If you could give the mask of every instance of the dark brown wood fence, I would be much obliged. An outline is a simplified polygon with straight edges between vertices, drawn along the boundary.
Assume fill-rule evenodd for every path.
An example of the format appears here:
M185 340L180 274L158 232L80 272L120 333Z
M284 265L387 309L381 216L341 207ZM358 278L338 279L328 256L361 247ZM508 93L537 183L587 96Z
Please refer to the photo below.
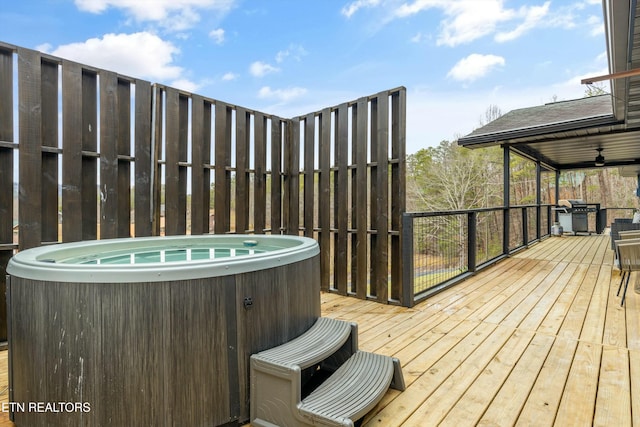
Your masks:
M401 225L405 204L405 136L406 90L402 87L288 119L264 113L0 42L0 274L3 279L7 262L15 251L58 242L136 236L215 233L298 234L316 238L321 244L322 289L388 303L408 304L402 293ZM6 314L4 299L0 303L0 340L6 339Z

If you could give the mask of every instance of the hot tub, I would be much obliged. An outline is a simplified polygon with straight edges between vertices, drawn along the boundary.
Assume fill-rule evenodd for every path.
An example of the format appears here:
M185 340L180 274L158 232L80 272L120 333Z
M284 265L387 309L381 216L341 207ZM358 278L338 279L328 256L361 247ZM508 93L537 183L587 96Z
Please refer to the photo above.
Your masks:
M8 278L10 407L16 426L61 425L95 425L204 426L239 423L249 419L249 356L253 353L284 343L308 329L320 314L320 282L318 246L314 240L295 236L226 235L222 236L183 236L122 239L69 243L26 250L13 257L7 268Z

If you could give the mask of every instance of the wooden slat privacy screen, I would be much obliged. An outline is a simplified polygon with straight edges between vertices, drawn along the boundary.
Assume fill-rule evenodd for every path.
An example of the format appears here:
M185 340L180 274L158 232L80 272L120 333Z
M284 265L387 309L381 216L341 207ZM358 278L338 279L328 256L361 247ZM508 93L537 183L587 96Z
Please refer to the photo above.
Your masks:
M321 246L322 288L376 301L405 303L401 290L401 216L405 209L405 89L401 87L289 119L279 117L43 54L0 42L0 267L2 275L13 252L49 243L134 236L213 233L300 234L318 239ZM0 322L0 340L6 337L6 321ZM4 301L0 301L0 318L6 318Z

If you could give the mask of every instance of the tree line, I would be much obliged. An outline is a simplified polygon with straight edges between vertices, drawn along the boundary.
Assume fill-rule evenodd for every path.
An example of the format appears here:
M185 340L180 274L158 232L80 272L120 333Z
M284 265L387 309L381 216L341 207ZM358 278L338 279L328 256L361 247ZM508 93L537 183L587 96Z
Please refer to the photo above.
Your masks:
M421 149L407 157L407 211L444 211L496 207L504 205L503 181L503 149L499 147L472 149L460 147L456 141L443 140L436 146ZM581 199L591 203L600 203L602 207L617 208L638 208L638 198L635 194L638 186L638 179L634 177L621 177L617 168L603 168L563 171L560 175L559 199ZM536 163L512 153L510 165L510 193L511 205L522 205L536 203ZM556 204L555 195L555 172L543 172L541 179L541 203ZM490 106L485 116L489 121L500 116L500 110L494 106Z

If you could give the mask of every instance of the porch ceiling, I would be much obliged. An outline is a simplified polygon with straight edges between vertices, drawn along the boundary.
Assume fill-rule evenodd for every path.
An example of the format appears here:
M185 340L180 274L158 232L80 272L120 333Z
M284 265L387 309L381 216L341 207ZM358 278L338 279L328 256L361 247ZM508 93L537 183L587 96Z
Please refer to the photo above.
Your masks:
M548 169L570 169L595 167L596 148L602 148L607 167L623 167L627 170L636 170L635 165L640 165L640 76L611 79L611 94L554 103L511 111L496 120L458 140L459 145L471 148L479 148L494 145L509 146L516 152L532 159L541 161ZM611 74L629 70L640 69L640 18L635 0L603 0L603 8L609 68Z

